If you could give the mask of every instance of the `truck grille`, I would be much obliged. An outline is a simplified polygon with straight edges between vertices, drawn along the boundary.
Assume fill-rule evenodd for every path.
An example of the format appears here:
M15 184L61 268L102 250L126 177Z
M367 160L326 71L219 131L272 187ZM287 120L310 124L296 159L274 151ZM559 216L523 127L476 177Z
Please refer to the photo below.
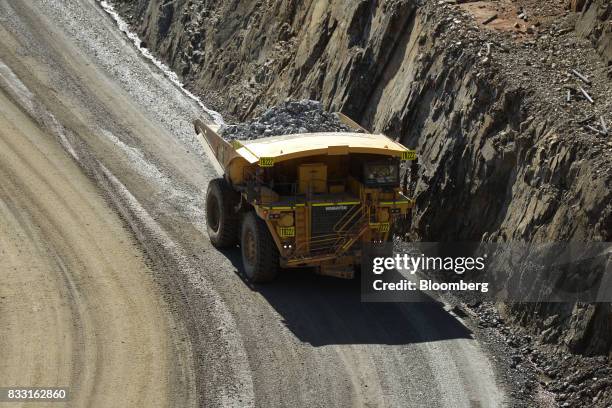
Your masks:
M325 235L337 233L334 229L344 216L356 206L354 205L336 205L334 206L320 206L312 207L311 235L313 239Z

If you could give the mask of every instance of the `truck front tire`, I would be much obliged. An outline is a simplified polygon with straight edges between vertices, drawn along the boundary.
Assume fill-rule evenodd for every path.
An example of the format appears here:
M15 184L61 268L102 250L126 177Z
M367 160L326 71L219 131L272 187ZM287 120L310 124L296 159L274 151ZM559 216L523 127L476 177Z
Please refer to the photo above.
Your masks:
M232 189L228 182L222 178L217 178L210 181L207 192L206 201L206 212L207 230L211 243L217 248L225 248L234 247L238 244L239 226L239 215L236 211L236 207L239 203L240 198L240 194Z
M245 274L248 280L255 283L269 282L275 279L278 273L279 267L279 252L266 223L252 211L246 214L242 222L241 235L241 249Z

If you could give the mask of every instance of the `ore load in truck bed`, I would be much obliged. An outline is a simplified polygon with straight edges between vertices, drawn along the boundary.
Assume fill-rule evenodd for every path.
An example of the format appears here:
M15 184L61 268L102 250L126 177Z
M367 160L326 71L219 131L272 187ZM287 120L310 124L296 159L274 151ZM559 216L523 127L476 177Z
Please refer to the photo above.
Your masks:
M342 123L336 114L325 111L320 102L311 100L302 100L298 101L287 101L267 110L260 116L244 123L223 126L218 133L227 140L250 140L265 137L292 134L328 132L355 132L356 130L349 127Z

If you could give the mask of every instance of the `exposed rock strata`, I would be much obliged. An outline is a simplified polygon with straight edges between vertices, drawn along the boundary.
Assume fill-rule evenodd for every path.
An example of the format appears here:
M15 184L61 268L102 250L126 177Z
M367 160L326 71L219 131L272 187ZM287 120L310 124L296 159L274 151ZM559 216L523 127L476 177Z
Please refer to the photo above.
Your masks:
M591 0L585 3L577 23L576 28L577 33L581 36L588 38L596 49L603 57L607 64L609 69L612 68L612 3L607 0ZM612 73L610 76L612 78Z

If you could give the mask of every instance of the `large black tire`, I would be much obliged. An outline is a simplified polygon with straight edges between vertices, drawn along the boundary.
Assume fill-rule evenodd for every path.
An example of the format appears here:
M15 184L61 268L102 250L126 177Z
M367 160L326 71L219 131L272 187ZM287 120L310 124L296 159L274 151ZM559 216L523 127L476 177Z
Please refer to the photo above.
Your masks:
M223 248L234 247L238 244L240 221L239 215L236 211L236 207L239 203L240 198L240 194L232 189L226 180L222 178L218 178L210 181L208 188L206 199L206 217L208 234L212 244L218 248Z
M256 283L260 283L269 282L275 279L279 270L279 252L268 228L265 222L252 211L245 215L243 219L241 231L241 247L244 270L246 276L249 281Z

